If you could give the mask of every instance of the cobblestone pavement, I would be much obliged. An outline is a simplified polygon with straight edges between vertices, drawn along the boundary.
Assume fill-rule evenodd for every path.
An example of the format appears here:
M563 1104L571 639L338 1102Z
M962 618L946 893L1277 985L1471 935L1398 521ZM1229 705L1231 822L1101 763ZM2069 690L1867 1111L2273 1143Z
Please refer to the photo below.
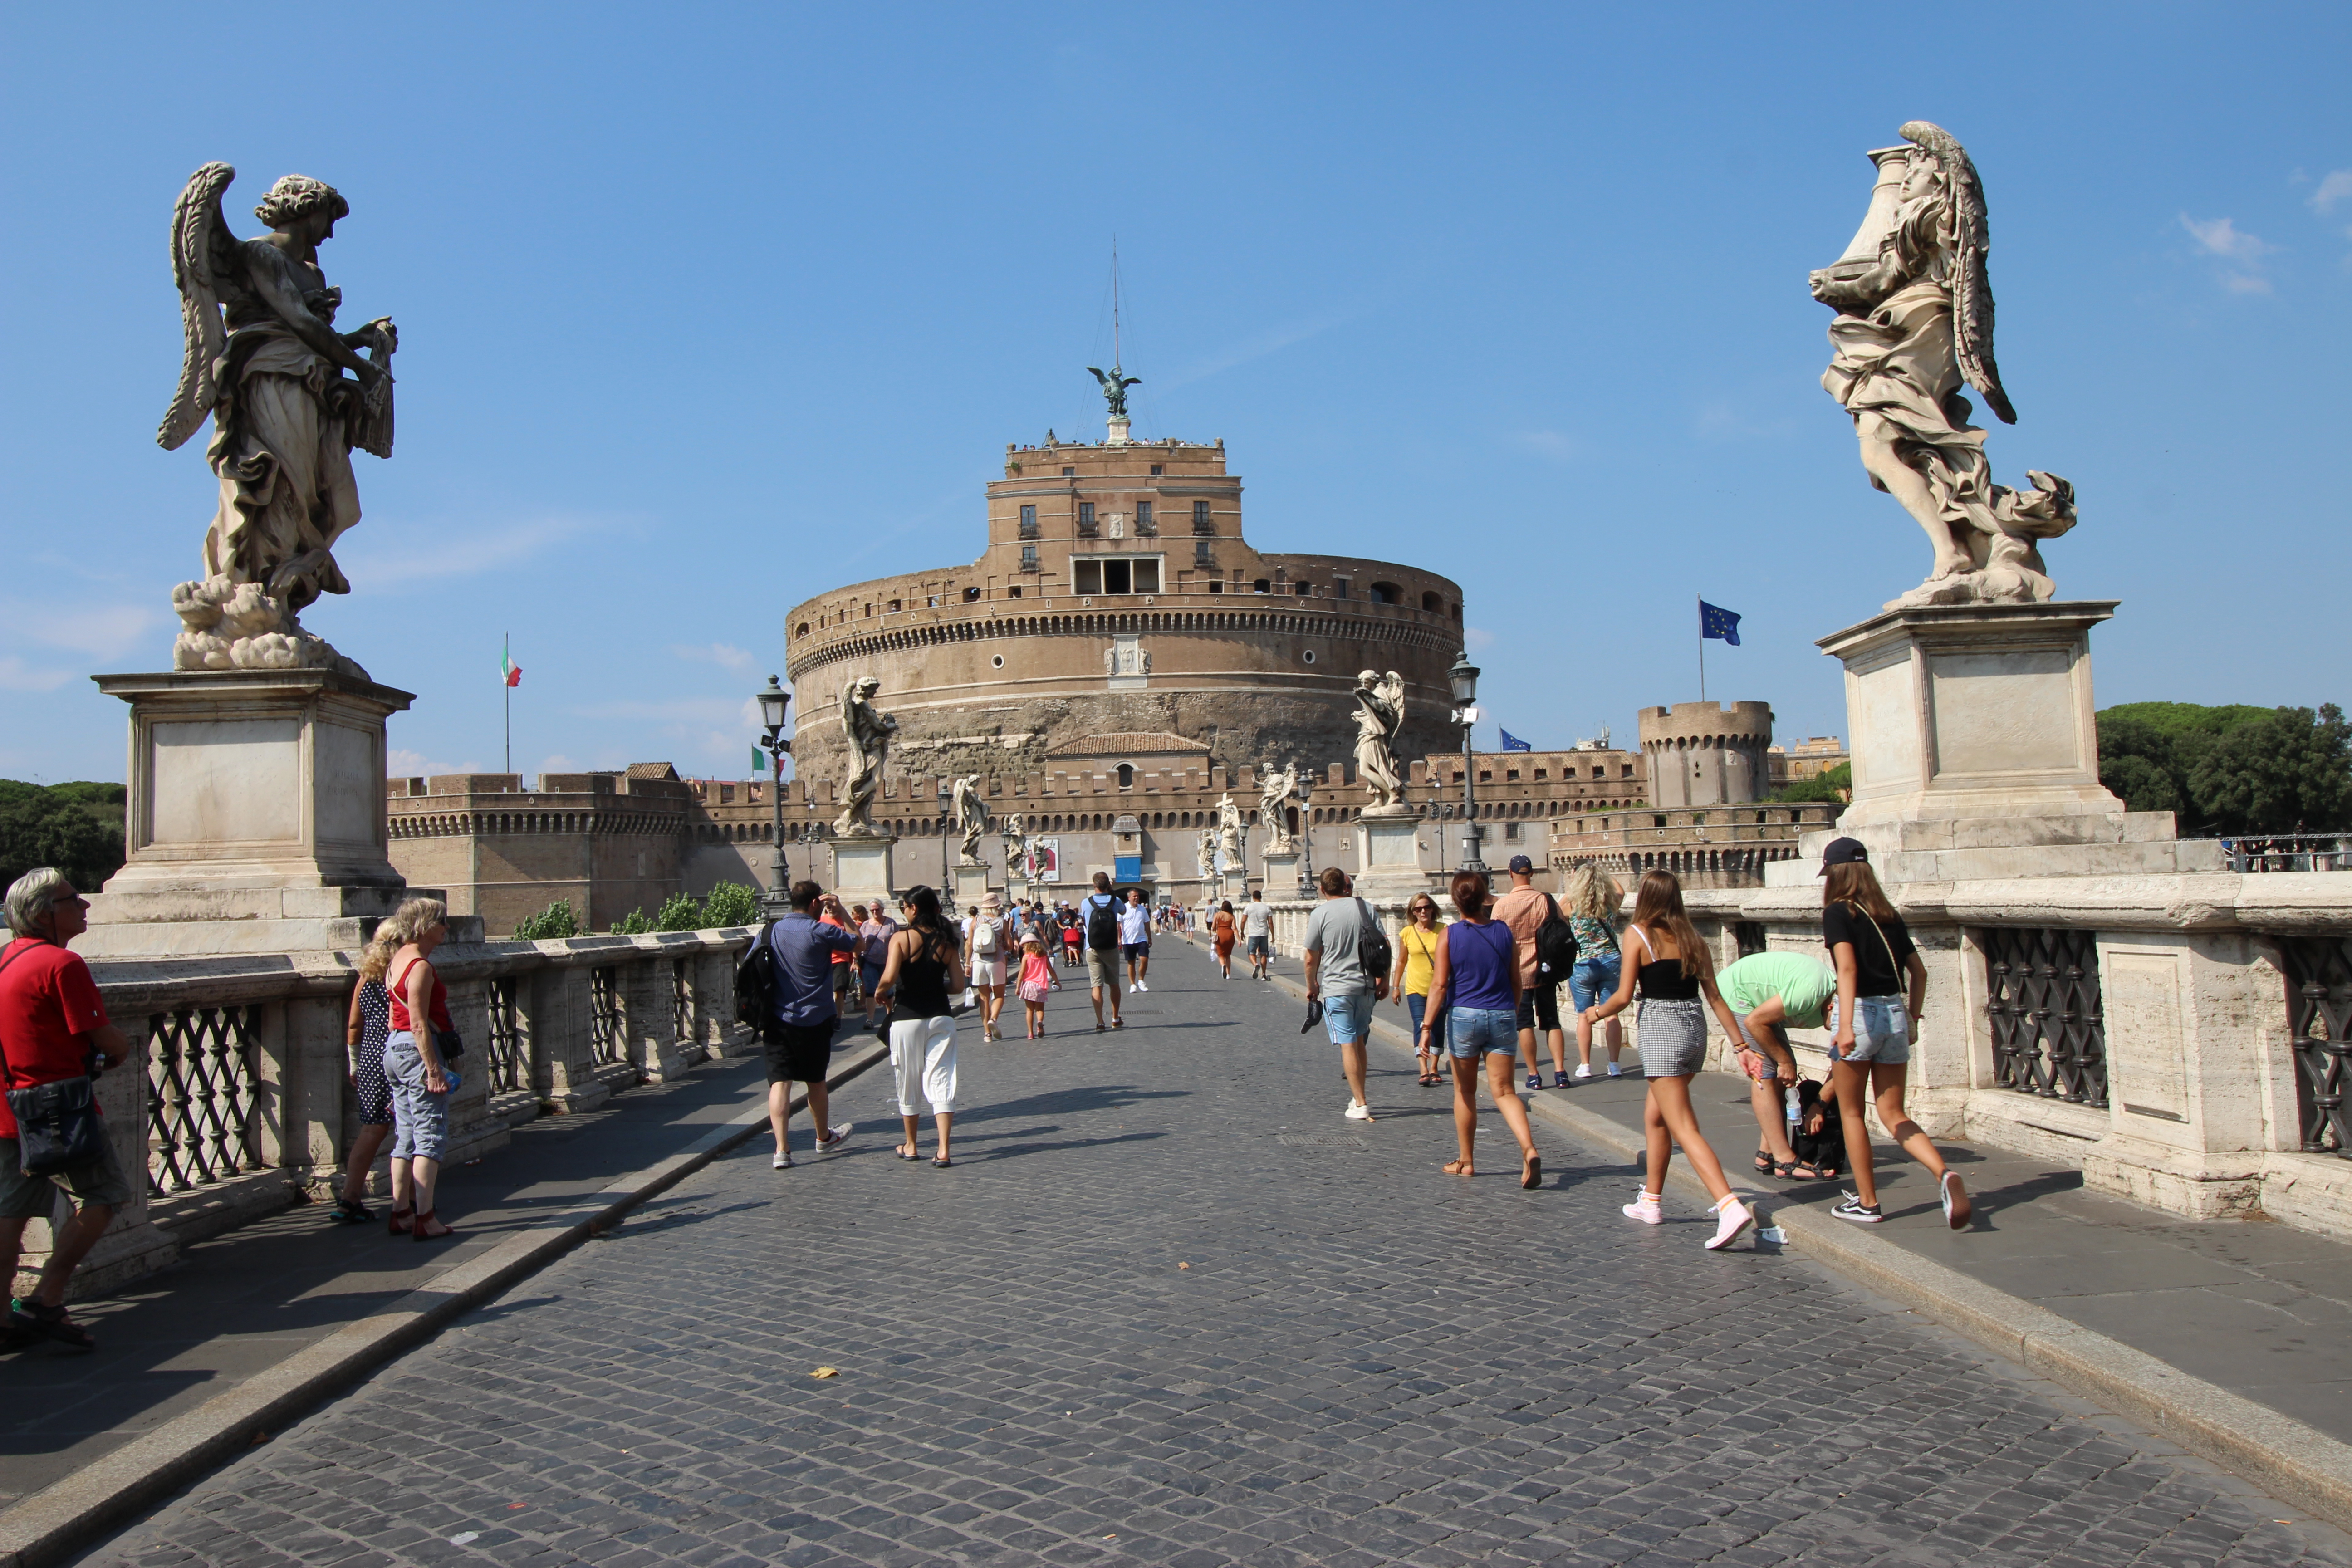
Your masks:
M961 1043L964 1103L952 1170L893 1159L887 1072L866 1074L835 1101L858 1120L852 1152L776 1173L756 1142L194 1489L85 1560L134 1564L637 1563L1214 1563L2070 1564L2346 1563L2343 1539L2204 1467L1781 1255L1703 1253L1698 1214L1652 1230L1620 1218L1627 1175L1546 1132L1546 1186L1522 1193L1498 1129L1492 1173L1464 1183L1435 1172L1452 1141L1443 1102L1400 1073L1376 1079L1377 1124L1347 1122L1334 1055L1290 1001L1164 941L1152 992L1129 999L1127 1030L1096 1037L1080 990L1057 994L1046 1042Z

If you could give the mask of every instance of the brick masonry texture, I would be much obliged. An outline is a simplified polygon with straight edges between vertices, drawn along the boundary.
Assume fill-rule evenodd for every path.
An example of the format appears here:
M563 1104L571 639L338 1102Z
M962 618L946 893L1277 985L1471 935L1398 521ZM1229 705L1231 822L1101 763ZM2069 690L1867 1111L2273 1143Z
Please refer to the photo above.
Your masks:
M1619 1217L1631 1178L1538 1128L1549 1173L1541 1191L1518 1191L1507 1137L1485 1118L1491 1173L1465 1183L1437 1174L1452 1143L1444 1100L1395 1072L1375 1078L1376 1124L1346 1122L1334 1052L1270 986L1218 982L1207 959L1163 937L1150 994L1127 998L1128 1029L1098 1037L1076 984L1052 998L1047 1040L982 1046L965 1026L955 1168L898 1163L886 1071L856 1079L834 1102L859 1124L851 1152L773 1173L757 1141L86 1557L105 1564L1326 1564L2145 1565L2342 1563L2340 1537L2272 1521L2289 1511L2115 1423L2089 1420L1951 1339L1774 1253L1704 1254L1696 1212L1652 1230Z

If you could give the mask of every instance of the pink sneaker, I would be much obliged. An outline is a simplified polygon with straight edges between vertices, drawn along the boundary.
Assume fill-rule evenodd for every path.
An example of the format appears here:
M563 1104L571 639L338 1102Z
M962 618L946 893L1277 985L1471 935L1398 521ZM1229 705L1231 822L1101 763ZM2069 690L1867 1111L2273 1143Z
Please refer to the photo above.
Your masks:
M1718 1227L1715 1236L1705 1244L1707 1249L1714 1250L1724 1247L1754 1225L1754 1213L1734 1194L1719 1204L1715 1210L1718 1217Z
M1633 1203L1622 1205L1622 1212L1626 1217L1649 1225L1655 1226L1663 1223L1663 1214L1661 1205L1662 1194L1641 1191Z

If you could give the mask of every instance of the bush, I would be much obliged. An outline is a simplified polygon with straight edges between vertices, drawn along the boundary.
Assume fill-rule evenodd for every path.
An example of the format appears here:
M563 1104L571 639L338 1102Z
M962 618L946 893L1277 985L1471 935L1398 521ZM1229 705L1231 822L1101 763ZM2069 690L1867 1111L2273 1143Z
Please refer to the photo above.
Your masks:
M55 866L83 893L96 892L124 862L124 807L127 792L121 784L78 782L47 786L0 779L0 889L37 866Z
M517 922L513 934L515 940L551 940L573 937L583 934L581 923L567 901L559 899L542 910L525 917Z
M653 918L652 929L657 931L678 931L697 930L702 928L704 918L701 904L690 896L681 892L673 895L662 904Z
M656 929L653 921L645 915L641 908L634 908L611 927L610 934L625 935L647 934Z
M701 908L703 925L710 928L756 925L760 920L759 899L754 889L749 886L722 881L712 889Z

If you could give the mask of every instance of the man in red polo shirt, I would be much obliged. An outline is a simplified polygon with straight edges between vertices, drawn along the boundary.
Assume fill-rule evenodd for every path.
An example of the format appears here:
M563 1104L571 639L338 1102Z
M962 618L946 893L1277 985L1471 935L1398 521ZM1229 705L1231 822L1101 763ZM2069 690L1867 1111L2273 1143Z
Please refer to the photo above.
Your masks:
M88 903L58 870L40 867L21 876L5 892L5 914L13 938L0 952L0 1059L5 1059L5 1088L29 1088L115 1067L129 1054L127 1038L110 1021L87 963L65 945L86 930ZM81 1352L95 1348L95 1341L68 1317L62 1303L68 1281L133 1191L109 1139L100 1158L47 1177L28 1177L21 1171L15 1116L0 1097L0 1258L13 1282L27 1219L53 1217L57 1190L63 1187L78 1204L73 1218L53 1230L51 1252L32 1297L13 1300L5 1331L6 1348L19 1348L45 1337Z

